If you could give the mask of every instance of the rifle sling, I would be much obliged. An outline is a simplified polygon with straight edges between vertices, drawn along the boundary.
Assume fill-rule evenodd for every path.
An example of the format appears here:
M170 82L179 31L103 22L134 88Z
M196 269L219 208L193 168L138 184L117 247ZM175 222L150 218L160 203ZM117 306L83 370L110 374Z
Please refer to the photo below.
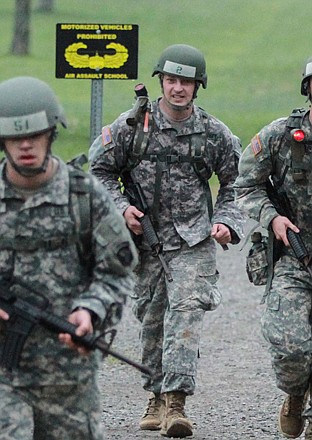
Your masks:
M155 185L154 188L155 188L152 209L151 209L154 222L155 229L159 231L159 211L160 203L161 187L162 173L168 170L168 169L167 165L163 162L158 161L157 160L156 165Z

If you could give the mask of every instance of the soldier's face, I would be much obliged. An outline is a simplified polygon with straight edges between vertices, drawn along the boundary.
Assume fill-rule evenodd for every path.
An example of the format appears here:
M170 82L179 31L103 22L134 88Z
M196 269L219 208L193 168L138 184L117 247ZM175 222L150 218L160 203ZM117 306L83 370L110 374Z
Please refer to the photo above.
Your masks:
M41 166L46 156L48 149L50 141L51 132L50 131L32 136L17 138L5 139L4 141L5 149L9 154L14 162L17 166L22 167L36 168Z
M195 88L195 80L182 78L176 76L166 75L166 73L163 77L163 93L167 101L172 104L176 106L180 106L182 107L188 105L192 101Z

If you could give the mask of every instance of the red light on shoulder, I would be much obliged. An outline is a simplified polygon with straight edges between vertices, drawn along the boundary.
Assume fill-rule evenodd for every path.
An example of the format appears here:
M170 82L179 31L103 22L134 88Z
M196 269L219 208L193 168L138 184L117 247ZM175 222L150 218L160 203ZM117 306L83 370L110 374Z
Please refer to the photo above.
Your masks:
M293 139L297 142L302 142L305 138L305 134L303 130L299 129L292 130L292 134L291 132Z

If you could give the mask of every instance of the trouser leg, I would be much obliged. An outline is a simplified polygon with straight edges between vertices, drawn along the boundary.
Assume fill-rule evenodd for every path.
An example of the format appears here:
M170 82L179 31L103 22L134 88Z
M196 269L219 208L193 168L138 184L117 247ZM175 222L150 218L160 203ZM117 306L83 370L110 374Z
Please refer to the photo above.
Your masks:
M292 259L290 263L287 259L277 263L275 276L272 283L272 287L267 298L266 307L261 321L263 334L268 343L272 361L272 365L276 378L277 387L290 395L304 395L309 385L311 370L311 355L312 351L311 330L311 294L312 286L307 284L308 276L304 271L300 271Z
M163 382L162 393L178 390L189 395L194 394L197 371L199 352L199 345L202 327L204 312L200 310L190 312L168 311L166 315L165 324L164 350L163 359L163 368L165 377Z
M33 411L31 406L25 399L22 393L19 392L14 388L4 384L0 383L0 440L33 440L33 428L34 424L33 419Z
M262 328L263 334L268 343L272 361L272 366L275 374L277 386L287 394L279 414L279 429L286 438L298 438L304 430L305 422L303 414L308 396L311 371L311 356L312 352L311 337L311 297L312 285L305 271L301 271L297 261L285 256L276 265L275 274L269 294L266 301L266 309L262 317Z
M141 330L140 334L142 363L150 368L153 372L153 376L142 375L143 388L156 394L160 394L162 385L163 376L162 365L163 343L163 331L164 315L167 305L167 297L166 286L162 267L158 259L152 256L149 252L141 254L141 260L138 279L136 286L135 291L132 295L132 309L134 314L141 324Z
M96 382L92 378L89 381L75 385L65 385L36 387L32 393L35 406L34 413L35 423L34 440L57 440L71 438L78 440L104 440L104 427L101 422L101 416L100 391Z

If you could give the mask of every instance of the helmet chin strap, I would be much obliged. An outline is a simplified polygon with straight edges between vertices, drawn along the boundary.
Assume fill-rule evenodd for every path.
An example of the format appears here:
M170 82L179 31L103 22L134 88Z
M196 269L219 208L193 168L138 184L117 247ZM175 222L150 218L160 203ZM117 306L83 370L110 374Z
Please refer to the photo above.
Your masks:
M33 177L46 172L49 162L49 160L51 156L51 147L52 143L56 136L55 130L53 130L49 139L49 142L46 155L42 163L39 167L35 168L31 168L23 166L19 166L14 162L12 157L4 147L4 151L7 158L11 165L17 173L24 177Z
M48 151L43 162L41 166L36 168L32 168L21 166L16 165L11 156L6 150L5 152L6 156L11 165L17 173L23 176L24 177L32 177L46 172L50 156L51 156L51 151Z

